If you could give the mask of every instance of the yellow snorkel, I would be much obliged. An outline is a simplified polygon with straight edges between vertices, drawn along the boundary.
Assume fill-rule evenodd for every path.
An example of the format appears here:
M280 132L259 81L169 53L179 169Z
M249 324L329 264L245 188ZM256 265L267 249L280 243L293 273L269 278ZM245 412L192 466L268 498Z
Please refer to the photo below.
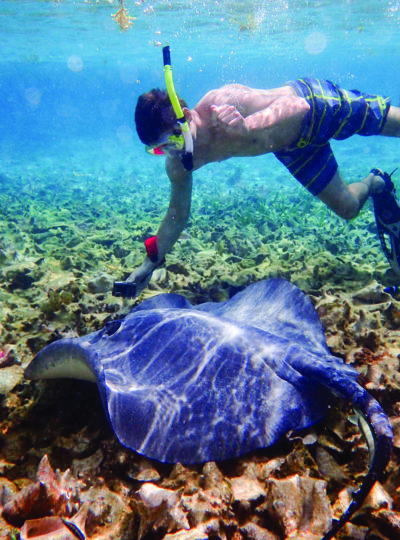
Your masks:
M175 114L183 135L184 141L184 151L181 157L181 161L186 170L191 171L193 168L193 141L189 126L181 108L178 97L175 90L173 80L171 64L170 47L166 45L163 49L163 53L164 73L167 92L169 97Z

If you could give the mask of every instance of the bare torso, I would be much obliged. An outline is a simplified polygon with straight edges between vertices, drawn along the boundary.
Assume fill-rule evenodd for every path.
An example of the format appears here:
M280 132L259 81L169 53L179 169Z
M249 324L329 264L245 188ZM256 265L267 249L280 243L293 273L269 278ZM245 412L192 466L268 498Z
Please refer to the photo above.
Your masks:
M290 85L271 90L255 89L237 84L231 84L207 93L191 112L191 129L194 139L194 168L197 169L207 163L224 160L236 156L253 156L273 152L286 147L296 140L299 136L302 121L309 108L307 102L296 94L295 90Z

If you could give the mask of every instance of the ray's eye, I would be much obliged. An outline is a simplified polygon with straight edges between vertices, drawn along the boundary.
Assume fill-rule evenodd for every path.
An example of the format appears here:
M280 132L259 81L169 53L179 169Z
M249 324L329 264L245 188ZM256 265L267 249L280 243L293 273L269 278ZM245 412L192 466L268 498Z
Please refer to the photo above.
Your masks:
M121 324L122 321L120 321L116 320L118 321L113 321L107 322L104 328L104 333L103 335L111 336L115 333L116 333L119 328L120 328Z

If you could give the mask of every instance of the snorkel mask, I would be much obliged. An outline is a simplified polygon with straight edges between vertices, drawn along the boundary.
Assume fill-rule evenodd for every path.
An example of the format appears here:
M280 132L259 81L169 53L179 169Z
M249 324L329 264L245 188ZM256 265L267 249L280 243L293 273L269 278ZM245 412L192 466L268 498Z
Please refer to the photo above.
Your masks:
M150 147L146 146L146 151L154 155L162 155L167 152L168 146L173 146L174 150L183 151L180 157L182 164L187 171L193 170L193 141L189 126L181 108L178 97L175 90L173 80L171 64L170 47L166 45L163 50L164 75L167 92L169 97L181 131L181 135L170 135L165 140L160 142L156 145Z
M152 146L146 145L145 149L149 154L154 155L163 155L168 153L168 147L172 146L174 150L181 150L185 147L185 143L183 135L170 135L156 144Z

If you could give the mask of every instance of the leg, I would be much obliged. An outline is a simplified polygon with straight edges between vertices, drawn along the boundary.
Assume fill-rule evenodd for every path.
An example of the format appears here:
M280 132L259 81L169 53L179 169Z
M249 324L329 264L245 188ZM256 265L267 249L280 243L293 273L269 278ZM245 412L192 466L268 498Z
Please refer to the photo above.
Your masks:
M394 137L400 137L400 107L390 106L386 121L384 126L380 134L382 135Z
M339 172L337 171L329 184L316 196L340 217L349 220L357 216L370 194L382 191L385 185L384 181L380 177L369 174L364 180L347 185L344 182Z
M385 188L385 183L380 177L370 174L360 182L357 182L347 185L344 182L337 170L331 181L317 196L340 217L347 219L351 219L357 216L367 199L369 195L380 192ZM400 137L400 107L390 106L384 126L379 134L392 137Z

